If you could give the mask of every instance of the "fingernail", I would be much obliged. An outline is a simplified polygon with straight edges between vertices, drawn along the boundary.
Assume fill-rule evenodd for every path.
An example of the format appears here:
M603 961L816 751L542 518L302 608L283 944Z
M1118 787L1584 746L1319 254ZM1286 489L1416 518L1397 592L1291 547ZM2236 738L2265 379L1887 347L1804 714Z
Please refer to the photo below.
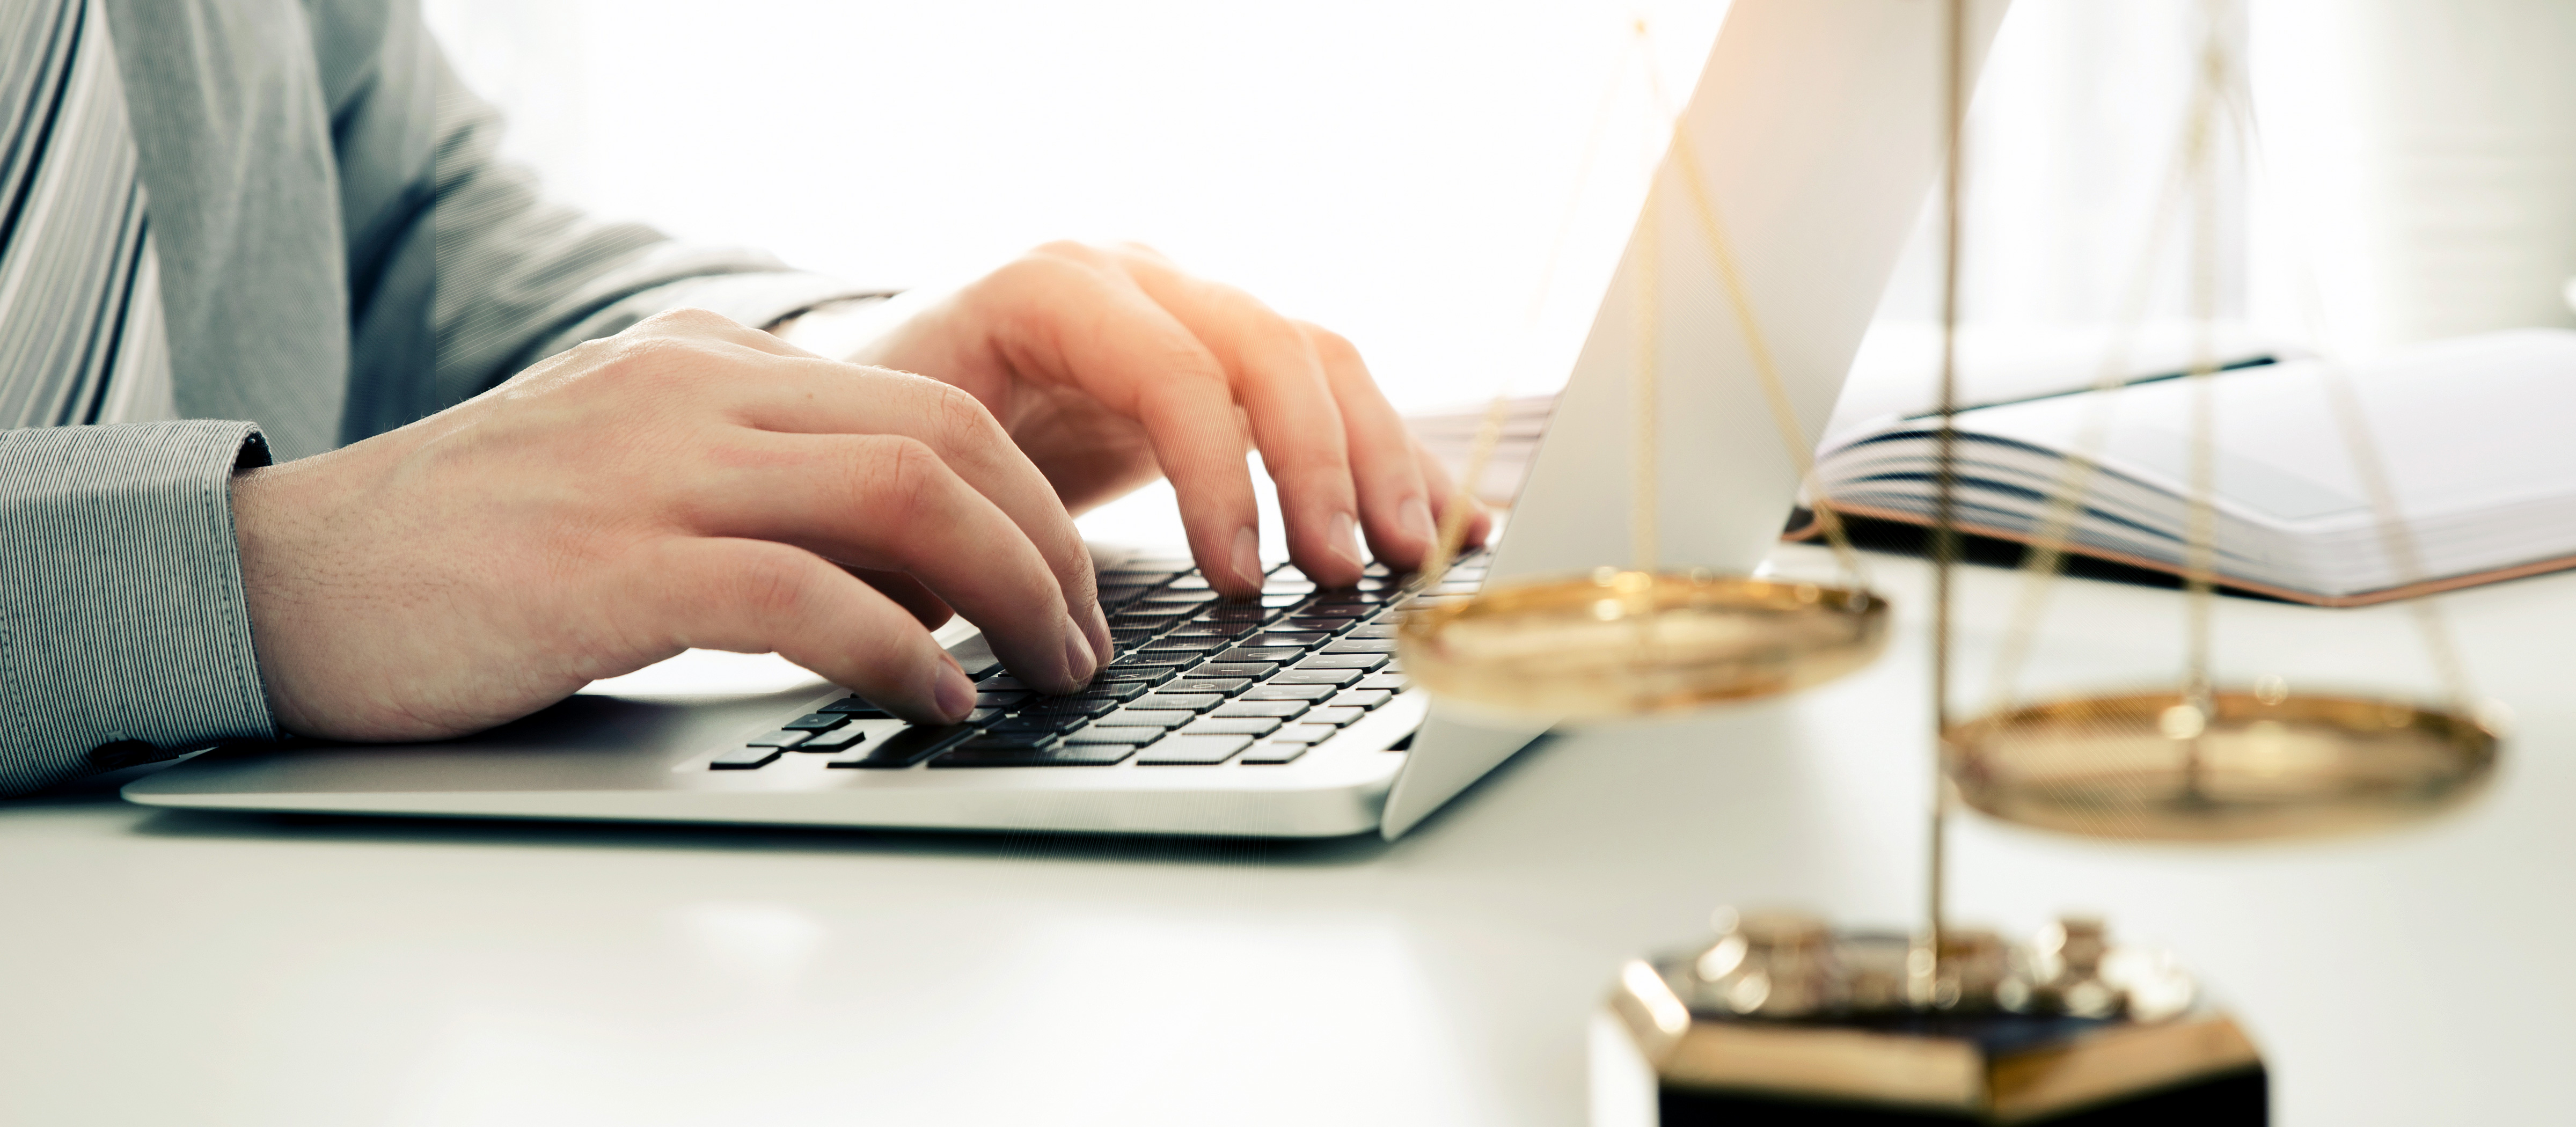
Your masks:
M1095 601L1090 613L1087 634L1096 662L1105 662L1113 650L1112 638L1104 612Z
M1069 617L1063 621L1066 676L1076 684L1087 683L1096 668L1098 660L1091 643L1080 628Z
M1365 568L1366 561L1357 542L1355 519L1350 513L1343 512L1334 514L1329 539L1329 548L1356 568Z
M1257 532L1249 525L1239 529L1234 541L1232 556L1233 568L1244 583L1258 586L1266 575L1260 561Z
M947 658L948 669L936 672L933 693L934 702L942 717L952 724L963 721L971 711L976 701L976 690L952 658Z
M1426 502L1419 497L1408 500L1403 507L1402 523L1408 534L1417 539L1426 552L1435 547L1438 534L1436 526Z

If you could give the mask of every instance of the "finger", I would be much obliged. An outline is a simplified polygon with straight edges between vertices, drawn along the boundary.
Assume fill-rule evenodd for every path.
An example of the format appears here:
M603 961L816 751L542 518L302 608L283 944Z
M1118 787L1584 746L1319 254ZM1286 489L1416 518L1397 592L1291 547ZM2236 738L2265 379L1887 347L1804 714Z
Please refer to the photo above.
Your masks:
M733 393L739 417L753 428L791 434L885 434L906 436L930 447L945 466L1008 515L1024 541L1036 547L1094 653L1109 653L1110 634L1097 597L1094 565L1079 531L1051 484L978 400L959 389L926 377L824 361L783 364L768 378L747 382Z
M1087 682L1099 661L1085 631L1073 620L1047 562L1016 524L988 498L969 486L926 443L895 435L809 435L746 431L730 441L740 444L718 450L686 496L683 519L700 534L775 540L807 549L850 567L906 572L983 629L998 656L1022 677L1047 692L1069 692Z
M989 279L991 289L969 290L970 299L990 304L1004 349L1016 367L1084 388L1110 408L1138 421L1174 490L1194 556L1214 589L1233 596L1257 593L1265 576L1258 549L1258 513L1226 369L1185 326L1131 283L1070 259L1041 254Z
M869 586L817 556L791 546L757 540L674 538L657 551L627 587L668 645L755 653L774 652L860 694L906 720L945 725L963 720L974 705L976 691L957 664L907 612Z
M857 568L848 568L851 573L902 607L926 628L935 630L944 625L955 615L953 609L916 579L902 572Z
M1491 532L1492 519L1490 513L1471 491L1462 492L1455 483L1445 466L1416 442L1412 444L1416 462L1421 468L1430 497L1436 527L1446 530L1452 509L1463 504L1467 509L1459 546L1460 551L1484 545Z
M1190 278L1155 260L1121 259L1139 286L1204 344L1229 372L1235 395L1244 405L1265 464L1277 486L1291 558L1313 579L1330 587L1356 583L1365 565L1356 534L1358 510L1342 414L1321 362L1300 328L1242 291Z
M1437 536L1428 489L1409 429L1371 378L1356 349L1346 339L1312 324L1296 323L1322 365L1340 412L1348 443L1350 471L1357 494L1361 523L1376 557L1401 571L1421 568L1434 549Z

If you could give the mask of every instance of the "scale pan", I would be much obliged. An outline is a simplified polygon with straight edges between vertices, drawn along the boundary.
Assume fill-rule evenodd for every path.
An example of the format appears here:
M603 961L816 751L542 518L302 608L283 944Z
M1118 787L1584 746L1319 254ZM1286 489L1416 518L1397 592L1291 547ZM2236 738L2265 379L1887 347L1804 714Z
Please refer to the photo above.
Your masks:
M1603 568L1584 576L1490 586L1470 599L1408 611L1397 634L1405 674L1440 698L1501 715L1547 721L1638 715L1789 692L1829 681L1866 665L1883 650L1887 637L1886 601L1865 590L1696 572L1651 573Z
M2494 732L2470 717L2389 700L2219 692L2213 720L2169 693L2077 698L1996 712L1952 726L1944 741L1945 772L1967 805L2007 822L2094 837L2167 841L2235 841L2313 837L2368 830L2429 817L2478 794L2491 775L2500 743Z

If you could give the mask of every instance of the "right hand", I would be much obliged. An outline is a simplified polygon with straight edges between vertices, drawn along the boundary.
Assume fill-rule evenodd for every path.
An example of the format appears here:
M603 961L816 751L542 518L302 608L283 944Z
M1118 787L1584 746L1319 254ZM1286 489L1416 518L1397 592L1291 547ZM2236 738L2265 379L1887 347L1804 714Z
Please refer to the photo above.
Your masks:
M350 740L421 740L463 734L530 713L597 679L626 673L693 647L780 654L911 720L943 724L964 718L976 691L929 633L955 609L984 628L996 652L1020 678L1045 691L1068 691L1087 681L1110 643L1087 549L1054 490L972 395L930 379L822 359L709 312L679 310L563 353L452 409L328 454L237 475L233 507L256 653L281 726L299 734Z

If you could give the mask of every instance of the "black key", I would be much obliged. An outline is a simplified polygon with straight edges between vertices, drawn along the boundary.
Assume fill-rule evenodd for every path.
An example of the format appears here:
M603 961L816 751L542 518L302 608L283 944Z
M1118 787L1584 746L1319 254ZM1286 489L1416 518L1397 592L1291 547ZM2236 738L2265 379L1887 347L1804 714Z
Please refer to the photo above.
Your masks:
M1061 733L1078 728L1088 723L1087 718L1080 715L1022 715L1007 718L993 724L987 730L994 733L1038 732L1047 733Z
M960 723L976 726L986 725L995 722L1008 714L1008 710L999 708L978 707L970 710L969 716Z
M1202 678L1191 676L1176 684L1166 686L1167 691L1195 693L1216 693L1229 696L1243 691L1255 684L1251 679L1231 678Z
M1149 686L1159 683L1173 676L1176 667L1158 665L1126 668L1113 667L1101 670L1094 678L1093 685L1114 684L1130 684Z
M1014 676L1003 675L986 678L976 684L979 692L1023 692L1028 691L1027 687Z
M783 749L795 747L810 739L813 734L809 731L780 729L747 741L746 746Z
M1255 634L1240 644L1246 648L1296 647L1301 648L1311 647L1325 641L1330 635L1322 633L1297 633L1270 631Z
M1097 766L1114 765L1134 754L1134 747L1122 744L1060 744L1042 748L1016 749L973 749L962 747L948 752L931 761L930 768Z
M1209 678L1225 678L1260 679L1276 671L1277 664L1265 662L1255 663L1212 661L1186 670L1186 677L1190 679Z
M1042 732L988 733L959 744L957 750L988 751L1042 748L1057 741L1054 733Z
M1331 634L1355 627L1360 620L1331 617L1315 617L1300 613L1291 615L1272 625L1279 630L1325 634Z
M1392 654L1397 651L1395 639L1384 639L1349 639L1333 641L1324 647L1321 652L1326 655L1347 654Z
M1304 701L1236 701L1224 705L1209 714L1217 718L1262 717L1281 719L1294 718L1310 706Z
M1407 687L1408 683L1400 674L1380 673L1368 676L1348 687L1359 690L1401 691Z
M1159 630L1149 627L1140 628L1113 628L1111 632L1113 645L1126 649L1130 643L1141 643L1157 635Z
M1040 697L1021 707L1017 715L1067 715L1098 716L1118 708L1118 701L1075 697Z
M891 769L906 768L936 753L979 734L971 725L931 727L912 725L892 735L865 745L865 755L828 761L826 768Z
M1197 637L1232 638L1254 632L1259 627L1250 623L1208 622L1194 621L1172 630L1171 636L1176 638Z
M1355 626L1342 637L1347 640L1391 640L1396 638L1399 628L1392 624Z
M1279 718L1265 717L1235 717L1231 718L1204 718L1177 730L1176 736L1184 737L1200 735L1238 735L1261 736L1278 729L1285 722Z
M1192 618L1192 624L1214 624L1258 628L1264 623L1277 616L1276 612L1260 608L1243 608L1221 607Z
M1212 660L1223 662L1258 662L1275 663L1293 661L1305 655L1302 647L1239 647L1217 654Z
M1218 638L1194 637L1190 638L1164 638L1151 643L1139 651L1139 656L1151 661L1159 655L1167 659L1194 658L1210 651L1226 647L1229 643L1226 639Z
M1144 710L1172 710L1196 712L1206 712L1221 705L1225 698L1217 694L1193 694L1174 692L1156 692L1139 698L1131 704L1133 708Z
M838 752L866 740L866 731L854 725L833 731L818 733L795 749L801 753Z
M1331 725L1301 723L1287 726L1269 735L1267 739L1274 742L1307 744L1323 742L1338 734L1340 729Z
M1167 729L1155 727L1115 726L1111 727L1091 726L1064 737L1063 742L1069 744L1118 744L1132 747L1150 744L1164 737Z
M1372 710L1393 699L1395 693L1379 690L1348 690L1334 695L1326 703L1339 707L1356 707L1366 710Z
M1149 659L1140 656L1130 655L1117 658L1104 668L1104 672L1125 670L1130 671L1158 669L1164 672L1172 672L1185 665L1190 664L1188 660L1175 659L1171 660Z
M1306 752L1307 745L1300 743L1262 742L1253 745L1239 756L1235 762L1250 765L1278 765L1292 762Z
M1075 698L1125 701L1149 692L1151 685L1129 681L1094 682L1068 695Z
M1311 710L1301 717L1302 722L1308 724L1324 724L1336 727L1345 726L1358 720L1365 715L1367 710L1354 707L1323 707Z
M1352 669L1292 669L1283 671L1272 678L1270 685L1311 685L1346 686L1363 676L1363 671Z
M1136 605L1148 608L1163 606L1188 607L1219 601L1220 596L1210 590L1175 590L1168 589L1148 595Z
M1271 683L1257 686L1243 693L1239 699L1246 701L1279 701L1283 700L1314 701L1333 696L1338 688L1333 684L1287 684Z
M844 714L819 712L799 717L782 725L783 729L790 730L821 731L835 727L847 721L848 717Z
M838 713L860 718L884 718L892 716L883 709L853 694L824 706L818 711Z
M1308 658L1292 666L1292 671L1323 669L1336 669L1369 671L1387 663L1389 655L1381 653L1342 653L1321 655Z
M1209 735L1205 736L1172 736L1149 746L1138 757L1138 763L1145 765L1203 765L1220 763L1251 744L1251 737L1243 735Z
M730 749L717 753L710 762L710 770L742 770L759 768L777 759L784 750L778 746L751 746Z
M1368 605L1334 604L1323 604L1303 608L1299 613L1309 617L1350 618L1366 618L1376 609Z
M1391 596L1390 592L1372 591L1343 590L1326 592L1317 595L1309 607L1338 606L1353 606L1371 610L1388 601Z
M1091 724L1096 727L1118 727L1131 726L1164 729L1178 727L1195 719L1198 714L1191 710L1159 709L1122 709L1100 717Z
M982 692L978 694L976 704L977 708L994 708L1007 709L1018 705L1027 700L1031 694L1027 692L1015 691L1013 692Z

